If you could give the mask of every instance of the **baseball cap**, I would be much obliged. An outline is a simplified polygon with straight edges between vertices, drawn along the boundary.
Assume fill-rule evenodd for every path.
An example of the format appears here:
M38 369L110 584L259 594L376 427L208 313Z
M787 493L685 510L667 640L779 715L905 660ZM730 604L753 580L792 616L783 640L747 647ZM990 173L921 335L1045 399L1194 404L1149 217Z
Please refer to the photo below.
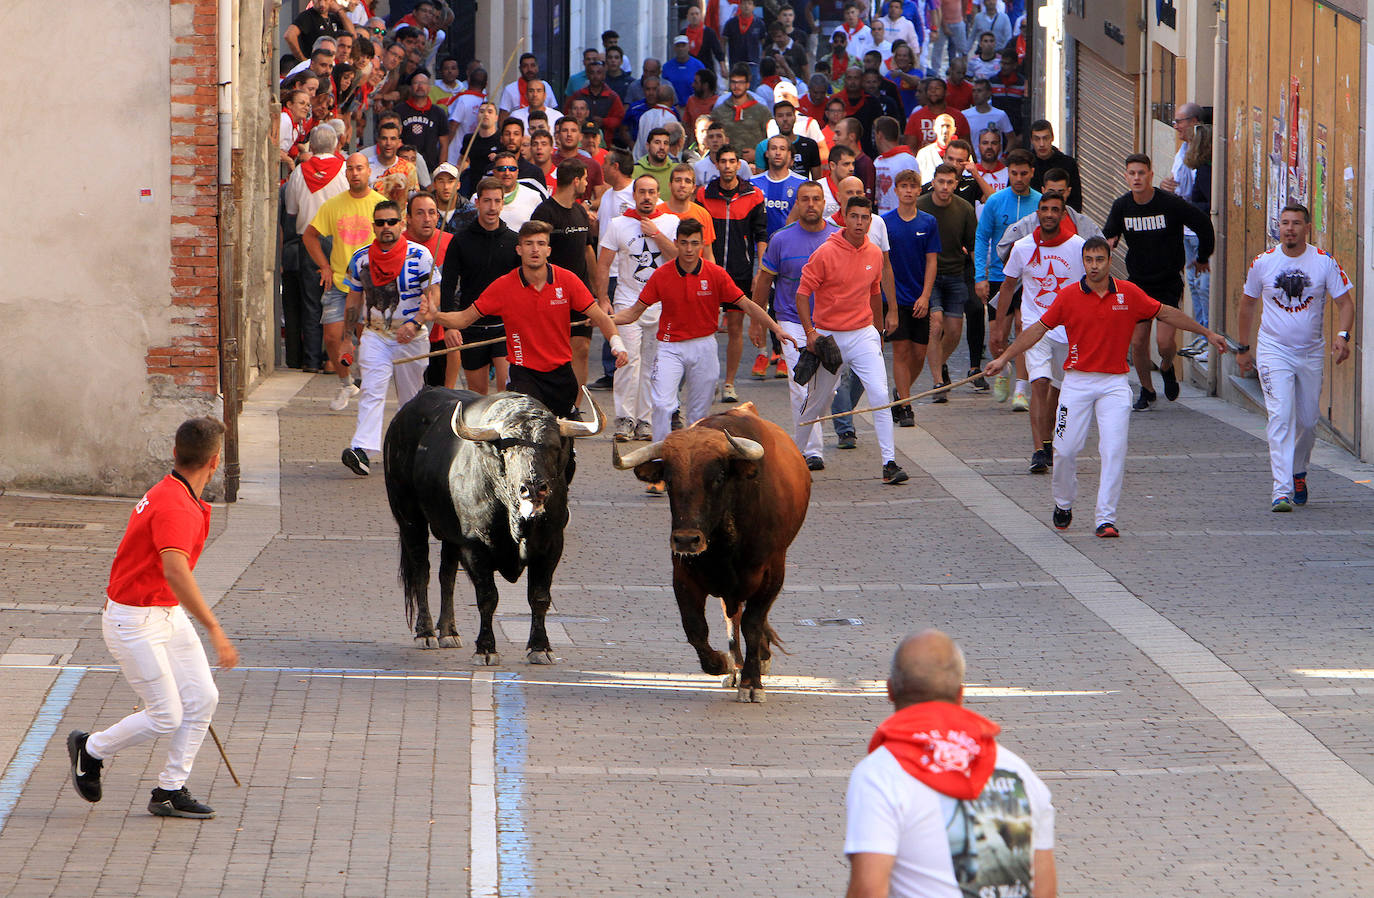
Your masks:
M847 43L848 35L843 26L837 26L832 33L832 41L835 36L843 36Z
M673 43L674 45L685 44L689 44L689 39L684 35L679 35L674 39Z
M582 124L581 128L582 134L596 134L600 132L600 130L596 124L590 120Z
M433 179L441 175L449 175L456 179L460 177L458 169L452 164L445 162L438 166L433 173Z

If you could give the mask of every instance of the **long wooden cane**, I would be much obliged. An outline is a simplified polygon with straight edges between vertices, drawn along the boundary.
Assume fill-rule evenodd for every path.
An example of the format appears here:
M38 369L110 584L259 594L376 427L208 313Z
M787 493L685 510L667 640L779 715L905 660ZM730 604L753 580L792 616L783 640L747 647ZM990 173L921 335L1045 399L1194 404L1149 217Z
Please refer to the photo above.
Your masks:
M982 376L980 372L964 379L954 382L905 398L886 404L873 407L855 409L839 413L822 416L801 423L802 427L844 416L881 411L908 404L924 398L948 391L971 382Z
M507 341L505 336L471 343L465 343L458 346L430 352L393 361L394 366L443 355L465 349L474 349Z
M241 783L234 770L229 760L221 742L212 725L208 727L209 734L212 738L236 787L241 787Z
M497 96L495 100L491 99L492 86L490 79L488 83L488 101L499 103L500 96L499 91L503 89L504 81L510 66L523 43L524 37L519 37L506 61L501 74L496 84ZM469 140L460 159L458 167L460 174L463 170L475 141Z

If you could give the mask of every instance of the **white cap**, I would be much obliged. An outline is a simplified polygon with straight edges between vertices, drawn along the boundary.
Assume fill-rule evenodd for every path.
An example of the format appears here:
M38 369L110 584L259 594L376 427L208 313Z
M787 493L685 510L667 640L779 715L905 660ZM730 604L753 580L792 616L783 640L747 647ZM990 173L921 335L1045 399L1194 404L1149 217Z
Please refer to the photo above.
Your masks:
M440 175L448 175L458 179L460 176L458 169L452 164L446 162L437 166L431 178L436 178Z
M685 44L683 45L689 44L689 39L684 35L679 35L674 39L673 43L674 45Z

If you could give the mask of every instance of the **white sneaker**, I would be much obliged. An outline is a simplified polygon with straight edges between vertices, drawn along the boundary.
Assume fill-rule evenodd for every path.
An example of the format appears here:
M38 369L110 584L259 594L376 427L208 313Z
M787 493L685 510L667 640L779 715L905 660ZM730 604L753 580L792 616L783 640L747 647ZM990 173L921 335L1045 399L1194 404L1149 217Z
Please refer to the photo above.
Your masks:
M359 387L349 381L340 385L339 390L336 396L330 403L330 409L334 411L343 411L347 406L350 399L357 395L360 391Z

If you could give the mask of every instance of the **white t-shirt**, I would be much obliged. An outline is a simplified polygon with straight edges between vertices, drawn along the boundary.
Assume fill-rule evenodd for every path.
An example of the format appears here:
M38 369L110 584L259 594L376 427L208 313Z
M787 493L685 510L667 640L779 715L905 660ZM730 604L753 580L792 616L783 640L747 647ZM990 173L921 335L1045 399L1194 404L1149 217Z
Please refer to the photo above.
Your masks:
M895 857L890 883L892 898L961 898L966 894L1029 895L1033 852L1054 848L1054 810L1048 788L1021 758L999 744L995 770L978 799L963 802L941 794L907 773L887 748L878 748L858 764L850 777L846 802L845 854L870 853Z
M1304 254L1296 258L1287 256L1278 245L1255 257L1245 281L1244 295L1261 299L1262 310L1257 342L1261 348L1282 348L1298 352L1319 351L1324 345L1323 331L1324 307L1327 299L1343 296L1350 290L1350 282L1340 265L1329 255L1315 246L1307 245Z
M918 35L914 24L903 15L894 21L885 15L882 19L885 28L885 32L892 44L899 40L905 41L912 48L913 52L918 52L921 45L921 39Z
M527 106L518 108L510 112L509 117L519 120L525 128L526 133L529 133L529 116L531 109ZM547 117L550 133L556 128L558 123L563 117L562 113L550 105L546 104L544 111Z
M1021 312L1022 327L1027 327L1039 321L1062 288L1079 281L1085 276L1081 252L1085 239L1076 233L1059 246L1036 246L1033 233L1021 238L1015 242L1003 269L1005 279L1020 278L1022 289ZM1048 332L1046 337L1062 344L1068 341L1062 325Z
M1196 171L1185 164L1185 159L1189 149L1187 141L1181 143L1176 152L1171 166L1170 177L1176 182L1175 193L1184 199L1188 199L1194 187ZM1196 237L1196 233L1190 228L1184 227L1184 235Z
M1012 133L1013 128L1008 115L1005 111L996 107L991 107L990 111L986 113L980 112L976 106L961 111L969 125L971 140L976 149L979 135L990 128L994 128L1004 135Z
M614 250L617 281L613 305L616 312L633 306L647 280L660 265L670 261L664 258L658 244L643 235L641 220L621 215L616 217L602 233L599 248ZM653 223L670 240L674 239L679 219L670 213L662 213L652 218Z
M1003 164L995 171L990 172L983 168L982 163L977 163L979 176L992 188L993 194L1009 185L1009 169ZM976 217L980 217L985 204L984 200L977 200L974 205Z
M597 216L599 222L609 222L620 215L627 209L633 207L633 180L627 186L619 190L609 189L604 192L598 205Z
M543 200L545 196L522 183L517 182L515 190L508 197L500 214L501 220L513 231L518 232L521 226L530 220L533 212Z
M336 195L349 190L344 167L342 165L330 183L312 192L305 182L302 166L297 166L288 177L284 190L285 211L294 216L297 233L303 235L324 202Z
M934 143L930 143L921 147L916 154L916 159L921 179L923 185L930 183L933 179L935 169L945 161L938 145Z
M972 82L981 79L993 80L1001 72L1001 60L999 54L995 54L992 60L985 60L975 53L967 57L967 79Z
M897 209L898 203L895 182L896 177L901 171L908 170L920 173L921 167L917 159L908 148L903 146L887 153L882 153L873 159L875 174L874 190L877 208L875 216Z
M521 107L519 88L519 81L514 81L509 83L502 89L498 106L502 110L513 111ZM545 106L558 108L557 96L552 85L548 81L543 81L545 88Z
M694 164L695 182L697 187L705 187L713 180L719 177L719 169L709 155L705 155ZM749 163L741 159L737 178L744 180L751 180L754 172Z

